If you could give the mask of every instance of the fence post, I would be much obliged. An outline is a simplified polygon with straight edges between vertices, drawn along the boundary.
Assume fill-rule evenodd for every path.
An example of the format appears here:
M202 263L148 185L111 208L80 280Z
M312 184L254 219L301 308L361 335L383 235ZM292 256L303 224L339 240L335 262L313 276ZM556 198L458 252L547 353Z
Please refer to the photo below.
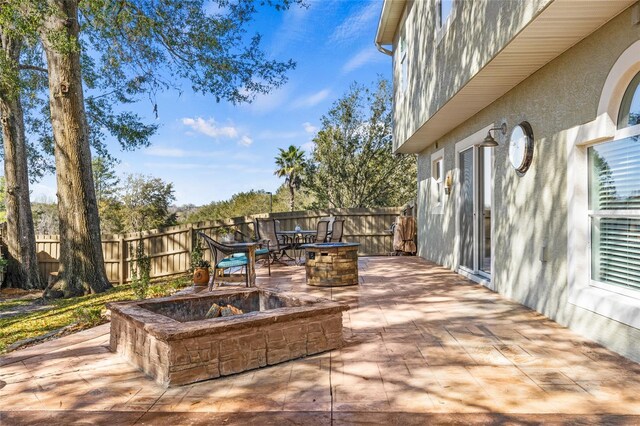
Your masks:
M194 240L194 231L193 224L189 224L188 233L187 248L188 252L187 257L188 262L187 263L187 269L189 269L191 265L191 254L193 250Z
M126 247L124 236L120 234L119 243L119 250L120 254L119 265L119 285L123 285L125 281Z

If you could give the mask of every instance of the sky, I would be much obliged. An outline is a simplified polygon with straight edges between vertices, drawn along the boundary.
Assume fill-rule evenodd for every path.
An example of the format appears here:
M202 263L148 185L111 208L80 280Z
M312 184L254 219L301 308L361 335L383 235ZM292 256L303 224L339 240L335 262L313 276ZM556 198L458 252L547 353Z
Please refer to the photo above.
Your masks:
M121 178L131 173L149 175L174 184L176 205L192 204L201 205L230 198L235 193L252 190L275 191L284 181L273 174L278 148L286 148L290 145L299 146L308 152L313 148L312 140L320 126L320 119L354 82L370 85L380 76L391 78L391 58L377 51L373 42L382 5L381 0L306 0L308 8L295 7L285 12L266 10L258 14L249 32L262 34L262 45L268 56L280 60L293 59L297 64L296 69L288 72L288 83L267 95L257 97L253 103L234 106L224 102L216 103L214 96L197 94L184 85L182 95L171 90L157 95L158 119L153 113L153 105L147 100L141 100L132 110L161 126L151 140L151 146L134 152L122 152L115 141L108 140L111 151L120 161L115 170ZM55 176L51 175L31 186L32 200L55 202Z

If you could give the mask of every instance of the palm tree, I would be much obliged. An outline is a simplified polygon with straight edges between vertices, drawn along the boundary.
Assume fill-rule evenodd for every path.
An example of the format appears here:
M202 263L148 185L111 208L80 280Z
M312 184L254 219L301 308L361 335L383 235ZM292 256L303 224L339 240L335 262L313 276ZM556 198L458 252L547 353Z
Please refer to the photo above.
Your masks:
M302 175L305 165L305 159L304 152L298 147L292 145L286 150L279 148L280 154L275 158L278 169L273 173L279 177L284 177L290 193L290 210L293 211L295 204L295 191L300 189L302 181Z

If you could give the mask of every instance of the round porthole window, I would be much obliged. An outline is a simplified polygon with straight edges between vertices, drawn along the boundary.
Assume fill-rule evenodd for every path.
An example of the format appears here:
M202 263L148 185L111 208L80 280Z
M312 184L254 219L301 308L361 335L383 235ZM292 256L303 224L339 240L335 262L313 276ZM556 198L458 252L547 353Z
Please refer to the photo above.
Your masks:
M523 175L529 168L533 158L533 153L534 149L532 128L528 122L523 122L514 127L511 133L509 141L509 159L512 166L519 175Z

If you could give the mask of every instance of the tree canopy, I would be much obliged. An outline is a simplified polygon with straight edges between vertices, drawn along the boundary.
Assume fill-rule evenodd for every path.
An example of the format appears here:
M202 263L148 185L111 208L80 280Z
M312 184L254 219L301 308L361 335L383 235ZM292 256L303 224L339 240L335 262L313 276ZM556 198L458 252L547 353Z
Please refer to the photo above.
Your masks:
M314 139L314 149L308 162L306 183L316 198L316 207L353 208L402 205L416 196L416 157L412 155L395 155L392 151L392 95L390 83L380 78L371 88L354 83L346 94L335 102L330 110L321 119L322 127Z
M126 231L139 231L153 229L176 224L175 216L169 213L169 209L170 205L175 199L173 184L164 182L162 179L141 175L129 175L126 181L123 189L122 202L122 223Z

